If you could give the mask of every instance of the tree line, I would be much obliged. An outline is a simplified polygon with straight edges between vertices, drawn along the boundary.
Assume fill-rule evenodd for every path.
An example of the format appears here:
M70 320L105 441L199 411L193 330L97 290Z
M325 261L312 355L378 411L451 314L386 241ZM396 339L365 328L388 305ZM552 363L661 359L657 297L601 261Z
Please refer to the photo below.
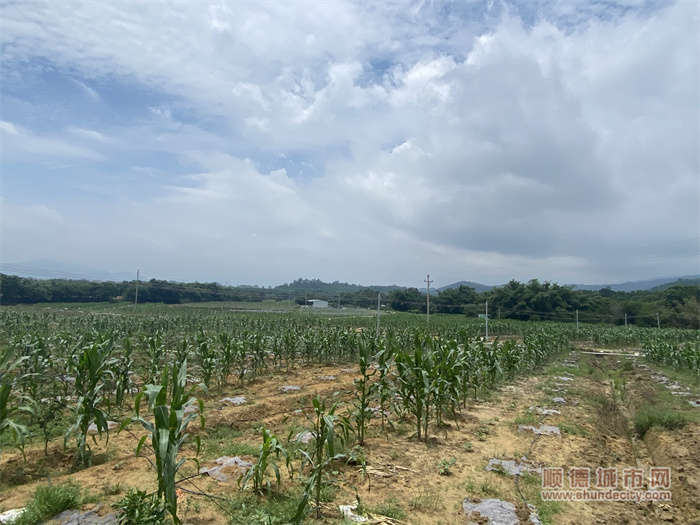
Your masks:
M652 326L700 328L700 286L683 284L631 292L620 292L605 288L595 291L578 289L533 279L525 284L514 280L505 285L481 292L467 286L443 290L430 297L430 313L458 314L474 317L487 312L490 318L526 320L550 320L576 322L576 311L581 322L602 322L619 325L626 323L641 326ZM343 283L301 279L275 287L241 286L224 286L217 283L180 283L153 279L149 281L100 282L83 280L49 279L43 280L0 274L0 305L21 304L87 302L134 302L138 284L138 301L170 304L231 301L237 302L285 301L303 305L307 299L326 299L332 307L376 308L378 296L381 292L381 303L393 311L423 313L427 312L427 294L415 288L385 287L365 287Z

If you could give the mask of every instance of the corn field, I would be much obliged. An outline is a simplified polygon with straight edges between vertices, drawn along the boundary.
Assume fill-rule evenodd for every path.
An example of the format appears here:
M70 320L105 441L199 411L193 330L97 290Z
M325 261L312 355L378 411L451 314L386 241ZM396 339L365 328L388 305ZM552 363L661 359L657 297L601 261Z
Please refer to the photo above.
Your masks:
M92 424L99 434L109 434L107 420L119 418L134 400L137 417L141 399L149 398L149 408L168 391L169 371L179 371L170 382L181 390L171 413L192 403L184 393L186 384L201 384L203 392L242 386L267 373L327 364L346 364L359 368L361 377L355 380L355 400L340 417L354 434L356 443L363 443L366 426L373 415L369 407L377 404L383 430L399 422L412 426L416 439L426 441L431 433L451 422L458 424L458 413L468 410L468 402L485 392L528 373L570 347L575 340L601 345L639 345L650 360L700 373L700 338L695 330L632 328L493 320L489 324L489 339L485 338L482 321L436 315L428 328L423 317L410 314L383 315L379 334L373 317L332 317L279 313L247 313L150 307L131 314L107 314L52 310L30 312L16 309L0 309L0 445L21 446L29 440L45 443L60 434L82 468L90 467L92 460L88 430ZM181 415L168 416L165 397L158 402L163 428L167 429L169 416L178 422L177 432L171 436L169 461L174 465L186 424ZM159 478L159 491L168 494L169 508L176 520L175 488Z

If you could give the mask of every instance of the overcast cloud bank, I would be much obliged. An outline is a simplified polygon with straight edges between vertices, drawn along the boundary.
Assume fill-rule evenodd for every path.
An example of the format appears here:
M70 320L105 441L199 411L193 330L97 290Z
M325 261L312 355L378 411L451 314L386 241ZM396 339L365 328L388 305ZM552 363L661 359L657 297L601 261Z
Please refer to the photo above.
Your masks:
M318 2L204 3L3 3L0 12L2 39L2 262L47 258L116 271L140 268L146 277L275 285L301 276L333 281L419 285L429 271L439 286L464 279L495 285L511 278L587 283L613 282L698 273L699 202L698 171L698 3L697 2L596 4L569 2L512 4L432 2L388 3Z

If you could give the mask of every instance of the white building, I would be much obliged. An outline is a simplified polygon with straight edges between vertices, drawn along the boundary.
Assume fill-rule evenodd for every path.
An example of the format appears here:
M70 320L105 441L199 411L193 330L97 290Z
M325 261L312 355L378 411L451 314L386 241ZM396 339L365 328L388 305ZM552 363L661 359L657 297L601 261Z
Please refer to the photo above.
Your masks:
M328 308L328 301L315 299L311 299L306 302L311 303L312 308Z

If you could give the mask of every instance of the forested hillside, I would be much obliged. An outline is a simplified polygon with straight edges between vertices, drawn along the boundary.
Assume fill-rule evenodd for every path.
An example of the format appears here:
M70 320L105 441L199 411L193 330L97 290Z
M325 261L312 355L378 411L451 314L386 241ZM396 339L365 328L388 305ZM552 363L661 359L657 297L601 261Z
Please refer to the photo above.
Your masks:
M608 288L592 291L535 280L523 283L514 280L503 286L479 293L473 288L466 286L444 290L430 297L431 313L458 314L474 317L486 313L486 303L490 318L576 322L577 311L579 322L601 322L619 325L626 323L641 326L654 326L700 328L700 287L693 285L681 285L631 292L616 292ZM282 301L303 305L307 299L325 299L334 307L376 308L377 298L381 292L381 303L391 310L426 313L427 295L416 288L382 287L366 287L345 283L301 279L273 288L250 286L223 286L217 283L179 283L152 279L138 284L138 303L153 302L169 304L230 301L241 302ZM41 280L0 274L0 305L69 302L134 302L137 285L135 281L118 283L57 279Z

